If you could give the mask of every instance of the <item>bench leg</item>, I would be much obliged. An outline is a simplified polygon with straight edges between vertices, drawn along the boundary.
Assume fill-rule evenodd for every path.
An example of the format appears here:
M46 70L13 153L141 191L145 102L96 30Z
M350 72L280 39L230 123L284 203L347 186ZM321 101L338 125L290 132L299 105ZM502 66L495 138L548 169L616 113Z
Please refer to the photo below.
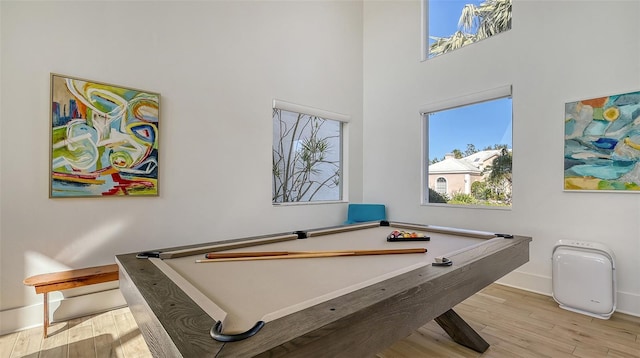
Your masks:
M47 332L49 324L49 309L48 292L44 292L44 319L43 330L44 338L47 338Z

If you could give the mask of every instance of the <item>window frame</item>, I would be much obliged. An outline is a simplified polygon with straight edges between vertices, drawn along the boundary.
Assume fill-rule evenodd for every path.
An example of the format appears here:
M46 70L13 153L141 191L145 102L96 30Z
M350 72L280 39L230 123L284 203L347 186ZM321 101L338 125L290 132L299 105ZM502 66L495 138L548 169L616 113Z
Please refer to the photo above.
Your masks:
M429 44L429 2L434 0L420 0L421 9L420 10L421 17L420 28L421 32L420 37L420 54L421 52L420 61L423 62L429 60L429 59L439 57L439 55L430 57ZM454 50L453 51L466 47L469 45L488 39L509 31L513 29L513 23L511 18L511 24L509 29L494 34L486 38L474 41L474 42L463 46ZM513 0L511 0L511 4L513 5ZM444 55L445 53L441 54Z
M476 208L494 210L512 210L513 206L513 200L510 206L460 205L455 205L429 202L429 174L428 169L430 161L429 150L429 114L442 111L481 103L511 97L513 100L513 94L512 85L505 85L481 91L469 93L461 96L446 98L427 103L420 106L419 110L422 126L422 137L421 184L421 205L430 206L464 208ZM512 127L513 125L513 102L512 104ZM514 145L512 140L512 151Z
M339 171L340 175L339 188L339 199L335 200L296 201L284 202L277 202L273 201L273 173L271 174L272 200L271 202L273 206L310 205L337 203L341 203L348 202L348 185L344 185L348 182L348 160L349 156L348 151L349 125L351 118L349 115L308 106L285 101L277 99L273 99L272 104L272 110L276 109L289 112L311 116L315 116L323 119L336 121L340 123L340 142ZM273 138L272 137L271 146L273 152ZM272 118L272 126L273 124L273 115Z

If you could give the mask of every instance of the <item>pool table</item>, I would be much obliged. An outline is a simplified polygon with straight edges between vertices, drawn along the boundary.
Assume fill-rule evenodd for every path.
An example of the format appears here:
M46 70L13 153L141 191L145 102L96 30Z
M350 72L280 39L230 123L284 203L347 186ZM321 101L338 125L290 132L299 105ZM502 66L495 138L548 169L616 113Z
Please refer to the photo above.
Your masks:
M490 346L452 310L454 306L529 260L530 237L415 224L382 221L230 240L115 256L120 269L120 288L153 355L159 357L371 357L433 319L456 341L480 353ZM378 255L354 255L284 259L264 259L204 260L206 253L287 252L297 253L338 251L403 249L424 248L421 253ZM419 241L388 241L389 234L394 231L410 232L426 237Z

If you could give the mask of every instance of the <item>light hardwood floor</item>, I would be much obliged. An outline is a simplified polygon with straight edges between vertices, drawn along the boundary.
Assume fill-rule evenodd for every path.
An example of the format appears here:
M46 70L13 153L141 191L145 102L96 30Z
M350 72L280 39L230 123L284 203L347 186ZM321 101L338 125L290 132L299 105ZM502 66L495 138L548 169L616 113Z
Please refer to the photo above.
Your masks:
M466 320L492 346L482 355L454 343L435 322L431 322L377 355L378 358L457 357L631 357L640 358L640 318L616 313L608 320L601 320L563 310L549 297L493 284L455 307L456 312ZM41 327L0 336L0 358L27 357L31 358L42 357L151 357L147 347L128 309L124 308L100 314L53 324L48 338L43 340Z

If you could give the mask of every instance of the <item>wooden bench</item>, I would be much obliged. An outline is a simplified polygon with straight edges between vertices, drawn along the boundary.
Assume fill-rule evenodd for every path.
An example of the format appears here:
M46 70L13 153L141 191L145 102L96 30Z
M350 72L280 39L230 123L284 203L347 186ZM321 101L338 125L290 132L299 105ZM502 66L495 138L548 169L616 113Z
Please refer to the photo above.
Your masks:
M24 285L34 286L37 294L44 293L44 338L47 338L47 331L49 324L49 306L48 293L54 291L58 291L95 284L118 280L118 264L111 264L101 266L44 274L37 275L29 277L23 280Z

